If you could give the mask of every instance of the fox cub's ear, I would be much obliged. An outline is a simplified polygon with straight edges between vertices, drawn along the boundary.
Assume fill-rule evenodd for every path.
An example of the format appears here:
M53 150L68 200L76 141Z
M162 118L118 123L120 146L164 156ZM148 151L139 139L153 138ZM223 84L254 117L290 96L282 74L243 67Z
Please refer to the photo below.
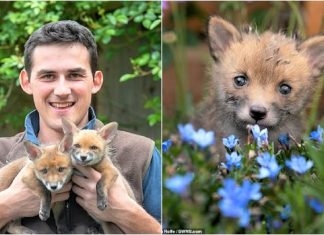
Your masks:
M115 137L117 133L118 123L116 122L111 122L102 127L98 132L101 137L106 140L107 143L110 143Z
M70 133L76 133L78 130L79 132L79 130L75 124L71 121L65 118L62 118L62 125L63 131L65 134Z
M70 133L65 134L63 138L59 144L58 149L61 152L68 152L73 143L73 133L69 132Z
M324 68L324 36L316 36L311 38L310 38L305 41L301 44L300 43L299 48L300 50L305 52L308 57L310 65L312 66L313 76L316 77L320 76Z
M41 150L38 146L27 140L26 139L23 143L26 150L28 154L29 159L33 161L36 159L41 156L42 152Z
M221 57L223 53L229 45L233 42L241 40L242 37L240 33L232 24L217 16L212 16L209 18L208 25L208 32L209 46L211 54L215 61L218 61L219 57Z

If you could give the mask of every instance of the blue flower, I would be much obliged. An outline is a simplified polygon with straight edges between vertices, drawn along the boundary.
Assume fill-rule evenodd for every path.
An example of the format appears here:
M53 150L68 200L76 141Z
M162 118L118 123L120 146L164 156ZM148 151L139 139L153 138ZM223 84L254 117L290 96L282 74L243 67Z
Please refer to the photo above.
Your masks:
M238 154L236 153L238 152L233 152L230 154L226 153L226 163L221 162L221 166L230 171L234 168L240 168L242 156Z
M280 218L283 220L287 220L290 216L291 214L291 208L290 204L288 204L284 206L283 210L280 214Z
M253 125L251 129L254 140L257 142L258 147L262 147L264 145L268 145L268 132L267 128L260 130L260 127L257 125Z
M282 227L282 223L281 221L277 219L273 219L271 216L267 216L266 221L267 234L269 233L270 235L271 231L269 230L276 229L280 229Z
M198 131L193 133L193 138L192 138L194 142L200 146L201 148L205 148L209 146L214 144L215 143L215 139L214 132L212 131L206 131L203 129L199 129Z
M228 148L231 151L233 151L236 145L238 145L239 141L239 139L238 139L233 135L228 136L227 138L223 138L223 142L224 146Z
M292 155L291 160L286 160L286 166L298 173L300 174L304 174L307 171L313 166L313 162L310 160L306 161L306 159L302 156L298 156Z
M276 160L274 155L270 155L270 153L269 152L265 152L256 158L257 161L260 165L259 173L257 177L262 179L265 178L269 177L270 179L274 180L280 171L282 167L279 166Z
M289 144L290 138L288 133L281 133L278 138L279 143L284 146L288 149L289 149Z
M252 183L248 180L244 180L242 186L242 194L246 195L246 197L250 200L259 200L262 196L262 194L260 192L261 185L258 183Z
M282 222L278 220L274 220L272 223L272 227L275 229L280 229L282 226Z
M318 199L314 198L307 198L306 200L311 208L317 213L323 213L324 211L324 204L319 201Z
M192 181L194 177L194 175L191 171L190 173L186 173L185 175L176 175L172 177L165 180L165 187L171 191L177 194L182 195L186 193L188 187Z
M221 199L218 205L220 209L223 216L233 218L240 218L239 222L242 227L246 227L249 223L249 219L250 215L247 206L248 199L247 201L245 198L241 198L241 189L236 183L234 179L225 179L223 183L224 185L222 189L221 187L218 191L219 195L223 198ZM239 199L244 199L242 200Z
M231 197L231 195L236 194L239 192L239 188L234 179L230 178L226 178L225 180L224 178L223 184L224 186L218 190L219 195L224 198Z
M323 143L323 128L322 128L318 125L317 129L316 131L312 131L310 134L310 139L316 141L320 143Z
M234 179L224 179L224 186L217 191L222 198L218 204L220 209L223 216L233 218L239 218L239 225L242 227L248 227L250 218L250 213L248 208L248 204L250 200L259 200L262 196L259 191L261 186L257 183L251 183L247 180L244 180L242 186L237 185Z
M185 125L179 124L177 125L179 126L177 126L181 136L181 138L184 142L188 142L190 143L192 141L193 135L195 132L195 131L192 124L190 123L189 123Z
M167 152L172 145L172 141L171 140L167 140L163 142L162 145L162 150L163 152Z

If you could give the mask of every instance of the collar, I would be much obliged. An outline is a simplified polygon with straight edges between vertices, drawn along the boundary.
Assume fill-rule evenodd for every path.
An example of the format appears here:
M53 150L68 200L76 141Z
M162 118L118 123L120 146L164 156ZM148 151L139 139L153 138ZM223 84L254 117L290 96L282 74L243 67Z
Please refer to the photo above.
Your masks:
M28 140L35 144L40 145L40 143L37 137L39 132L39 114L37 110L34 110L28 114L27 115L25 119L25 129L26 131L25 140ZM88 116L89 114L88 118L89 122L81 129L95 129L96 116L93 108L91 107L89 107Z

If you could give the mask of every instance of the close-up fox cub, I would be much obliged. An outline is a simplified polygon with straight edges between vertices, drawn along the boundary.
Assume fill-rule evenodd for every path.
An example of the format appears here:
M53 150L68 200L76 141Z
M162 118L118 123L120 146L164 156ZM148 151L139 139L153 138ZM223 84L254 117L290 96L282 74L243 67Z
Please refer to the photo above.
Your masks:
M218 140L233 134L244 144L247 139L247 125L257 124L262 128L268 128L269 142L276 142L280 133L288 133L299 141L302 136L304 129L302 112L309 102L314 91L324 65L324 36L314 36L302 42L296 40L281 33L275 33L268 31L261 34L252 31L242 32L229 22L217 16L211 16L208 23L208 35L210 52L213 59L209 67L210 81L208 88L208 93L194 121L195 126L214 131ZM218 149L223 149L222 142L218 141Z
M108 123L98 130L81 130L72 122L66 119L62 119L62 125L65 134L73 133L73 143L70 152L73 164L78 164L84 166L89 166L101 173L101 177L96 186L97 194L97 206L100 210L104 210L107 206L108 202L108 192L118 177L122 177L121 178L129 196L135 200L135 197L129 184L119 170L113 163L112 159L114 156L115 152L111 145L111 144L117 133L118 124L115 122ZM101 224L105 233L112 232L116 232L119 230L109 230L106 226L106 222L99 221Z
M20 158L3 167L0 172L0 191L2 191L9 187L12 182L19 172L22 171L23 175L22 180L34 193L40 197L41 201L39 213L40 219L44 221L48 219L50 215L51 205L51 192L57 192L70 180L73 170L71 159L68 152L72 143L72 139L71 136L65 135L59 145L42 146L40 147L26 140L24 144L28 157ZM34 233L31 230L21 225L20 220L9 222L9 224L5 227L6 232L19 234L26 233ZM60 214L62 207L61 203L56 202L53 209L54 215L56 222Z

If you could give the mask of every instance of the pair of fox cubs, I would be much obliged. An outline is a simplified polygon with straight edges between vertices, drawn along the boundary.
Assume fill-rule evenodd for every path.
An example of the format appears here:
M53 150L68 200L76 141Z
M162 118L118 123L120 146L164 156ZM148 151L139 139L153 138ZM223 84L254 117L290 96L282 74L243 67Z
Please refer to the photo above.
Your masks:
M118 177L121 177L129 196L135 200L135 197L129 184L117 168L112 162L111 158L114 152L111 146L111 142L117 133L118 124L115 121L104 126L99 130L81 130L76 127L75 124L65 119L62 119L63 130L65 134L62 140L58 145L44 146L39 147L28 141L23 142L29 157L20 158L2 168L0 172L0 192L9 187L16 175L22 170L24 171L22 181L37 195L41 198L39 214L40 219L44 221L48 219L50 215L51 205L51 192L57 192L70 180L73 173L73 164L78 164L84 166L90 166L101 173L102 177L97 183L96 187L97 193L97 206L101 211L107 207L108 191L114 183ZM21 225L20 220L12 221L6 226L6 230L10 233L33 233L33 231ZM99 220L105 233L120 231L118 227ZM63 208L61 203L56 203L53 208L55 221L57 221ZM59 223L56 227L60 228ZM95 217L91 215L95 220Z

